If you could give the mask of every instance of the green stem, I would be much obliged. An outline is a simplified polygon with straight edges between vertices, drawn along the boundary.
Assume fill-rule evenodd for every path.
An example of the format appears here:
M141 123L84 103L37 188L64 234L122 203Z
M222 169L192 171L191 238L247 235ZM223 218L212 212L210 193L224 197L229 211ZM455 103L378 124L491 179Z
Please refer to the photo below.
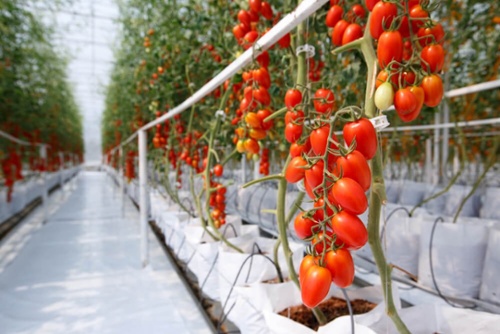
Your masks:
M242 188L246 188L259 183L272 180L281 180L283 177L283 175L279 174L274 174L276 175L271 175L257 179L251 181L243 185Z
M286 225L288 226L298 210L299 210L300 206L302 203L305 196L305 193L300 191L297 197L292 205L288 214L286 217L285 222Z
M273 248L273 260L275 264L279 278L283 278L282 272L279 264L279 260L278 256L279 248L281 244L281 239L278 238ZM281 281L280 279L281 283L283 283L282 279Z

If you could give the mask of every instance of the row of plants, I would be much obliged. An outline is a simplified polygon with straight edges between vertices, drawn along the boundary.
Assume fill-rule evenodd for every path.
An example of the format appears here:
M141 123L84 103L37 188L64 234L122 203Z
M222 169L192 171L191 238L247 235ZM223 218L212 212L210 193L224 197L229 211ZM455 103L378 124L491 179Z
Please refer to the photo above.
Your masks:
M63 163L71 161L77 163L83 160L82 120L66 75L67 60L57 51L53 43L54 33L44 22L27 7L25 1L7 0L0 3L0 27L2 32L0 36L0 130L29 144L21 145L5 138L0 137L0 160L2 165L1 174L8 191L8 201L12 193L14 182L23 179L22 170L41 171L57 171ZM42 159L37 144L48 144L46 159ZM61 158L60 152L66 154Z
M396 112L385 113L393 127L405 123L432 123L446 89L484 81L477 73L499 67L494 62L495 42L499 37L495 7L499 5L477 1L448 2L408 1L340 1L332 0L273 46L256 57L251 64L189 110L158 125L149 134L150 159L155 161L155 170L163 175L163 185L171 198L192 215L197 216L209 235L237 251L242 251L223 237L219 229L225 222L225 199L228 183L223 177L225 165L233 161L254 160L262 177L243 185L249 187L261 182L275 182L278 188L275 213L280 236L277 246L285 252L290 277L301 289L304 304L312 308L320 324L327 321L316 307L328 293L332 282L340 287L348 287L354 279L354 266L350 252L370 243L381 276L388 313L400 332L408 332L393 304L390 273L392 268L387 264L380 244L379 221L381 206L385 201L382 158L420 160L408 146L422 149L424 140L409 145L396 134L381 139L371 121L394 104ZM182 102L243 52L253 46L254 42L301 2L287 1L199 1L171 2L130 0L121 4L122 39L107 95L106 110L103 119L103 149L114 168L125 166L125 176L130 180L136 177L134 163L138 147L133 143L126 146L121 157L112 149L147 122L159 117ZM287 232L292 221L297 235L310 245L297 275L293 267ZM459 50L467 47L482 51L476 56L486 60L477 64L482 71L472 71L464 78L462 62L472 63ZM290 183L299 183L303 189L291 211L285 215L285 201ZM493 95L484 93L474 95L485 103L487 115L477 113L479 117L497 116L498 110L491 109ZM179 199L178 189L190 190L196 211L189 210ZM462 119L463 100L457 99L450 102L453 118ZM367 211L369 220L367 229L357 216ZM459 74L441 75L447 68L462 69ZM471 30L465 43L457 29ZM313 50L296 51L304 45L313 46ZM400 143L404 151L398 150L394 142ZM478 25L484 33L477 36ZM490 71L490 79L498 74Z

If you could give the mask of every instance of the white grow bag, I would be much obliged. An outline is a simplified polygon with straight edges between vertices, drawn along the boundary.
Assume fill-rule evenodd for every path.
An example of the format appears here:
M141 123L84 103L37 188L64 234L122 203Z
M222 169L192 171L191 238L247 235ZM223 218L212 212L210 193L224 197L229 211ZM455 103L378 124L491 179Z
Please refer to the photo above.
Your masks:
M482 282L480 290L480 299L500 305L500 286L499 282L500 274L500 230L495 229L491 229L489 235L487 248L484 263L484 267L482 275Z

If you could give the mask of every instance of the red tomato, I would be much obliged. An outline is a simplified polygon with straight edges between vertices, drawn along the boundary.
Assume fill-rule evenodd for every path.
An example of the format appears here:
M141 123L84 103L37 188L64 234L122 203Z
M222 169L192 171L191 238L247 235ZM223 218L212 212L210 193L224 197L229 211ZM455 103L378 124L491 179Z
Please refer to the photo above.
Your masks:
M292 159L287 167L286 171L285 172L285 179L290 183L295 183L299 181L304 178L305 172L305 168L304 168L307 164L306 160L300 156L299 156Z
M325 265L329 272L332 278L333 283L339 287L343 288L347 287L353 283L355 270L354 269L354 263L351 255L349 251L345 249L339 249L335 251L330 251L326 253L325 258Z
M330 130L330 126L328 124L320 127L312 131L311 131L309 139L310 139L311 146L313 151L317 156L321 156L325 154L329 135Z
M257 129L261 128L261 120L257 114L258 113L252 112L248 112L245 116L245 121L247 125L251 128Z
M411 21L411 25L413 33L417 33L420 28L424 25L426 21L429 17L429 13L422 8L420 4L418 4L410 8L410 10L409 15L412 20Z
M257 61L260 65L261 66L266 68L269 66L270 60L269 52L265 51L257 57Z
M218 164L216 165L215 165L213 169L215 176L219 177L222 176L223 172L223 166L219 164Z
M325 234L321 230L312 240L311 242L314 246L314 248L317 254L322 254L325 249L328 250L331 246L331 241L333 238L333 232L331 231L327 231L326 236L325 238Z
M416 109L419 114L423 106L425 98L425 94L423 88L420 86L412 86L410 89L417 99L417 107Z
M348 17L349 17L351 22L355 22L356 18L356 17L360 19L364 19L366 15L366 12L362 5L358 4L356 4L352 6L350 12L349 10Z
M271 79L269 74L266 68L262 67L258 69L253 71L252 74L253 79L261 86L267 89L271 86Z
M313 265L317 265L319 261L319 259L314 257L313 256L308 254L302 260L299 269L299 279L302 286L302 281L304 277L305 277L307 272Z
M336 25L334 26L332 34L332 43L337 46L341 46L342 44L342 39L345 31L349 24L347 21L342 19L343 20L338 21Z
M243 24L249 27L250 27L251 24L250 15L248 12L242 9L242 10L239 11L237 15L238 20Z
M313 166L305 171L305 181L309 183L309 186L313 189L314 189L322 183L324 179L324 165L323 160L318 160Z
M368 239L368 233L366 228L362 221L356 216L349 213L345 211L341 211L333 217L331 222L333 230L337 236L336 244L344 244L343 248L350 250L356 250L364 246Z
M304 278L302 279L301 292L302 300L305 305L310 308L316 307L327 295L330 289L332 278L329 270L320 266L316 265L312 265L306 273Z
M387 67L391 61L401 62L403 54L403 42L401 34L397 31L385 31L380 35L377 48L377 56L380 66L383 68Z
M249 0L249 6L251 10L257 13L259 13L261 10L261 0Z
M293 143L297 141L301 136L302 135L303 127L302 125L294 124L295 123L290 123L286 125L285 130L285 138L289 143Z
M296 234L299 238L304 239L310 238L313 234L313 230L314 228L318 228L318 224L313 221L313 220L308 218L304 218L304 213L300 212L297 216L294 221L294 227Z
M436 107L441 101L444 94L443 84L441 79L437 74L432 74L427 76L422 80L421 87L423 88L425 96L424 102L426 106L432 107Z
M377 150L377 135L375 129L373 125L367 118L361 118L354 122L347 123L343 129L343 135L346 146L351 146L352 142L356 139L356 150L360 152L368 160L373 158Z
M305 180L304 181L304 187L306 192L310 199L311 198L313 201L316 197L315 194L313 190Z
M302 93L297 89L290 89L286 92L285 97L285 106L290 110L294 108L302 101Z
M401 75L401 80L404 87L409 86L414 84L415 82L416 77L415 72L411 71L404 71Z
M332 28L342 19L343 13L344 12L341 6L337 5L333 5L329 10L326 16L326 26Z
M418 31L417 36L419 39L420 45L423 47L430 44L434 43L443 44L445 35L442 25L434 22L434 25L430 27L421 27Z
M355 150L343 157L338 157L334 170L332 172L335 176L340 177L341 174L344 177L350 178L354 180L360 184L364 191L366 191L370 188L371 182L371 173L370 168L365 157L359 151Z
M254 154L258 154L260 149L260 145L259 144L255 139L249 138L247 139L246 139L244 143L244 147L246 151Z
M262 109L257 112L258 119L259 117L260 121L260 124L262 129L266 130L266 131L271 129L273 127L274 123L273 119L266 122L264 120L272 114L268 109Z
M365 5L370 12L372 11L377 2L381 1L379 0L365 0Z
M393 20L397 15L397 6L393 3L379 1L373 8L370 20L370 33L374 39L378 39L384 31L386 29L390 26Z
M313 215L313 217L316 221L320 222L324 220L325 220L325 218L331 217L334 213L333 209L329 206L325 202L323 197L320 198L314 202L314 209L316 210ZM325 207L326 209L327 217L325 217L324 212ZM335 203L331 203L330 199L329 198L330 204L335 205ZM319 249L318 252L322 252L322 247L320 251ZM332 236L332 233L327 235Z
M445 53L443 47L439 44L431 44L424 47L421 52L421 61L422 59L421 65L423 69L429 72L434 73L439 72L443 69Z
M363 37L363 31L360 25L356 23L350 23L345 30L342 39L342 45L344 45Z
M269 93L267 89L262 86L257 89L254 89L253 92L253 98L260 103L265 106L268 106L271 102L271 98Z
M308 153L306 152L305 151L305 144L299 144L296 142L294 143L292 143L290 147L290 154L292 158L299 156L300 156L304 153Z
M291 42L291 38L290 33L288 33L284 35L278 42L279 45L281 49L288 48L290 46Z
M366 196L364 191L362 187L355 181L349 178L342 178L333 184L331 191L334 200L339 205L345 210L353 214L357 215L361 214L366 211L368 204Z
M264 18L268 20L272 20L274 16L273 13L272 7L271 6L268 2L262 1L261 4L261 13Z
M286 125L291 122L297 124L303 124L304 120L304 114L302 110L297 110L295 111L287 111L285 115L285 125Z
M233 34L237 40L239 40L244 37L246 33L247 33L249 28L243 24L239 24L233 27Z
M394 102L394 106L399 116L400 115L407 115L415 111L417 107L418 103L417 99L408 86L405 88L401 88L395 93Z
M323 88L319 88L315 93L313 103L315 108L317 112L322 113L328 112L332 111L333 107L334 107L335 99L333 92L331 90Z

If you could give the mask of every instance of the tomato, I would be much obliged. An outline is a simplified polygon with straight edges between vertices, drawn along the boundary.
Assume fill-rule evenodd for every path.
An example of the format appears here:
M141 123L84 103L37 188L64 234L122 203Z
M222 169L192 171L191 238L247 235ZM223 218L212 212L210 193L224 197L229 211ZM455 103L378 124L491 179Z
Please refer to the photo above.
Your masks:
M284 35L278 42L279 45L281 49L288 48L290 46L291 42L291 37L290 33L288 33Z
M290 183L295 183L299 181L304 178L305 172L305 166L307 166L307 162L303 157L299 156L294 158L293 158L288 165L285 172L285 179Z
M314 189L322 183L324 179L324 165L323 160L319 160L310 168L305 170L305 181L309 183L309 186L313 189Z
M262 109L257 112L257 115L260 121L261 128L267 131L268 130L269 130L273 127L274 123L273 119L266 122L264 120L272 114L268 109Z
M377 108L381 110L385 110L389 108L393 103L394 97L394 91L391 84L389 82L385 82L382 84L376 89L374 97L374 101Z
M327 13L325 21L327 27L333 28L342 18L344 12L342 7L338 5L335 5L331 7Z
M248 112L245 116L245 121L248 126L252 128L257 129L261 128L261 120L257 113L253 112Z
M272 20L274 16L273 13L272 7L271 6L268 2L262 1L261 4L261 9L260 11L263 17L268 20Z
M307 272L313 265L317 265L319 261L319 258L316 258L309 254L302 259L299 269L299 279L302 286L302 281L304 277L305 277Z
M249 5L249 8L256 13L259 13L261 10L261 0L250 0L248 1Z
M257 89L254 89L253 92L253 98L260 103L265 106L268 106L271 102L271 98L269 93L267 89L261 86Z
M422 81L421 86L424 91L424 104L430 107L436 107L441 101L444 94L443 84L441 79L437 74L432 74L425 77Z
M350 178L354 180L360 184L364 191L366 191L370 188L371 182L371 173L370 168L366 159L359 151L355 150L343 157L338 157L334 170L332 172L335 176L340 177L340 176Z
M403 39L410 37L410 26L408 20L409 19L405 16L404 15L401 19L401 22L399 26L398 30L401 35Z
M445 34L442 25L434 22L431 27L426 27L424 26L419 29L417 35L421 46L424 47L427 45L434 43L443 44L444 42L444 38Z
M443 47L439 44L431 44L424 47L421 52L421 61L422 59L421 65L424 70L434 73L439 72L442 70L444 63L444 58L445 56Z
M332 43L337 46L341 46L342 44L342 39L345 31L349 24L347 21L342 19L343 20L338 21L336 25L334 26L332 34Z
M410 40L405 40L403 43L403 60L405 61L409 61L413 55L413 48L412 44Z
M377 51L377 56L380 66L384 68L392 61L401 62L403 53L403 42L401 34L397 31L386 31L381 34L378 42Z
M257 55L257 61L260 65L261 66L267 68L269 65L270 61L270 57L268 52L267 51L263 51L258 57Z
M424 102L425 95L423 89L419 86L413 86L409 88L411 89L410 90L414 95L417 101L417 105L413 111L407 114L402 114L398 113L398 115L403 122L409 122L415 120L418 116L423 106Z
M356 23L350 23L345 30L342 39L342 45L344 45L363 37L363 31L360 25Z
M341 288L345 288L351 285L354 279L355 273L354 267L354 263L351 255L349 251L345 249L339 249L335 251L328 251L325 256L325 265L330 273L332 281L335 285Z
M220 218L221 216L221 212L218 208L214 209L211 213L212 218L216 220Z
M260 149L259 143L258 143L255 139L249 138L244 141L244 147L246 151L251 153L258 154Z
M299 104L301 103L302 99L302 93L297 89L290 89L286 92L285 97L285 106L290 110L294 108Z
M396 92L394 100L394 106L399 116L400 115L406 115L411 113L416 110L418 103L417 99L408 86L405 88L401 88Z
M313 151L317 156L321 156L325 154L327 146L328 138L329 138L330 126L326 124L312 131L311 132L309 137L311 145ZM333 139L336 140L336 138Z
M251 24L250 15L248 12L242 9L242 10L239 11L237 15L238 20L243 24L250 27Z
M303 185L304 184L305 191L309 197L313 200L316 198L315 194L313 190L309 185L307 181L306 183L304 179Z
M366 196L364 191L362 187L357 182L352 179L343 177L336 182L332 185L331 191L332 195L335 201L339 205L345 210L353 214L357 215L361 214L366 211L368 204Z
M295 123L290 123L286 125L285 130L285 138L289 143L293 143L297 141L301 136L302 135L303 127L302 125L294 124Z
M346 124L343 129L343 135L346 146L351 146L352 142L356 139L356 150L363 154L366 159L369 160L373 158L377 150L377 136L376 131L372 123L368 119L364 118L360 118L358 121L352 122Z
M386 29L390 26L393 20L397 15L397 7L395 3L384 2L380 1L373 7L370 20L370 32L373 38L378 39L384 31Z
M255 31L251 30L245 34L244 39L249 45L251 45L258 39L259 35L257 31Z
M313 103L315 108L317 112L322 113L329 112L333 110L335 98L333 93L331 90L323 88L319 88L315 93Z
M330 289L332 278L329 270L320 266L316 265L312 265L306 273L304 278L302 279L301 292L302 301L307 307L312 308L316 307L327 295Z
M337 236L336 243L344 244L343 248L350 250L356 250L364 246L368 240L368 233L366 228L362 221L356 216L349 213L345 211L340 211L333 217L331 221L331 225L333 230Z
M411 21L411 25L413 33L417 33L420 28L424 25L426 21L429 17L429 13L422 8L420 4L418 4L410 8L410 10L409 15L412 20Z
M222 176L223 172L223 166L219 164L218 164L214 166L213 171L214 171L214 175L218 177Z
M329 206L325 202L323 197L320 198L314 202L314 209L316 210L313 215L313 217L316 221L320 222L324 220L325 220L325 218L331 217L334 213L333 209ZM327 217L325 217L324 213L324 209L326 209ZM329 204L335 205L335 203L331 203ZM322 250L317 251L321 253ZM332 234L328 234L328 235L333 236Z
M249 28L243 24L239 24L235 26L234 25L232 32L233 30L233 34L237 40L242 39L248 31Z
M262 67L258 69L253 71L252 74L253 79L261 86L267 89L271 86L271 81L270 76L266 68Z
M415 72L411 71L404 71L401 75L401 80L404 87L415 84L416 76Z
M349 17L351 22L355 22L356 20L356 18L363 19L365 18L366 14L366 12L362 5L358 4L356 4L352 6L348 14L348 18Z
M287 111L285 115L285 125L286 125L291 122L297 124L303 124L304 120L304 114L302 110L297 110L295 111Z
M265 138L266 136L266 131L262 129L253 129L253 128L249 130L249 136L254 139L257 140L261 140Z
M299 238L304 239L310 238L313 234L313 230L314 228L318 228L318 224L313 221L312 219L308 218L304 218L304 213L300 212L297 216L294 221L294 227L296 234Z
M371 12L376 4L377 3L381 0L365 0L365 5L367 9Z
M331 231L327 231L326 236L325 235L321 230L311 241L314 246L315 252L318 254L322 254L325 249L328 250L331 246L331 241L333 238L333 232Z

